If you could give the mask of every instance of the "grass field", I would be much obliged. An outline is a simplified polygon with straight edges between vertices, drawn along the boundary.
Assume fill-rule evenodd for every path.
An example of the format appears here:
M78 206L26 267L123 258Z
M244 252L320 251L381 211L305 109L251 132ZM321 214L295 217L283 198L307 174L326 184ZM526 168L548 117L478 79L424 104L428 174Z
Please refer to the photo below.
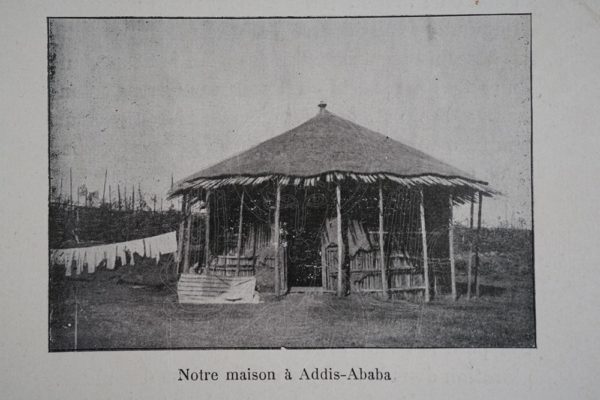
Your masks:
M341 299L331 295L290 294L279 300L264 298L261 304L242 304L182 305L177 303L176 278L163 273L164 268L147 266L127 267L119 271L100 271L86 279L64 281L51 290L51 314L49 334L49 350L54 351L75 349L75 335L78 350L111 349L200 348L312 347L317 348L342 347L535 347L535 324L530 231L520 231L509 236L524 235L528 240L513 240L512 248L495 251L488 241L501 240L506 244L506 233L493 233L482 243L481 294L479 298L468 300L463 295L455 302L448 298L438 298L428 304L404 301L382 301L372 296L355 294ZM461 244L457 243L459 251L457 260L459 292L466 292L464 271L465 259ZM75 329L75 298L77 298L77 329Z

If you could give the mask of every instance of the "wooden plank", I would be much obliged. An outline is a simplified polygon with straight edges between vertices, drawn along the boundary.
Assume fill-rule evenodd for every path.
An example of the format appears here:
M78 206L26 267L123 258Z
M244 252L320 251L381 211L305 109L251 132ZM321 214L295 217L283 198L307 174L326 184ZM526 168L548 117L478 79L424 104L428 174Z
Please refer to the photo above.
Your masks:
M343 249L342 226L341 203L341 188L338 182L336 185L336 201L337 223L337 247L338 259L337 274L337 296L340 297L342 296L343 286L342 272L343 264Z
M481 192L478 192L478 212L477 225L475 247L475 260L474 277L475 293L476 297L480 297L479 272L479 268L480 260L479 256L480 236L481 227L482 207L482 203L483 197Z
M425 218L424 199L424 195L422 187L420 190L420 221L421 229L422 249L424 277L425 295L425 302L429 302L430 300L429 270L427 254L427 246L426 229Z
M449 213L448 226L449 248L449 253L451 276L451 289L453 301L457 299L456 282L455 260L454 257L454 235L453 212L453 196L451 193L449 196Z
M413 287L391 288L388 289L389 292L406 292L417 291L426 290L426 287L422 286L415 286ZM380 293L383 291L380 289L361 289L360 292L367 293Z
M470 299L472 295L472 270L473 248L473 241L471 236L469 242L468 264L467 269L467 299ZM469 236L473 233L474 218L474 203L475 201L474 196L471 196L470 211L470 223Z
M180 286L191 286L196 287L200 286L213 287L228 287L233 285L227 282L211 281L210 280L204 281L185 280L182 280L178 282L179 287Z
M230 289L232 287L229 285L214 286L204 285L178 285L178 291L204 291L202 290L211 291L225 291Z
M242 240L243 217L244 197L245 192L242 187L242 192L241 197L239 215L238 235L237 242L237 262L236 275L239 276L240 272L240 264Z
M381 273L382 287L384 298L388 298L387 292L388 288L387 274L385 262L384 233L384 216L383 193L383 185L381 180L379 183L379 249L381 269Z
M280 210L281 190L281 186L279 182L276 185L276 199L274 220L273 231L273 243L275 254L275 264L274 268L275 280L275 295L278 296L280 295L280 259L279 255L280 235Z

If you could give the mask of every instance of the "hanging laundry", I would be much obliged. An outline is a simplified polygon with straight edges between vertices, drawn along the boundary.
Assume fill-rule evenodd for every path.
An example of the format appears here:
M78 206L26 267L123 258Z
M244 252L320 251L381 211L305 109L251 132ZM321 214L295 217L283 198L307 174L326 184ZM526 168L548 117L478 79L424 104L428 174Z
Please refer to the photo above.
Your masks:
M91 253L90 258L88 261L87 268L88 273L94 273L96 267L103 258L102 256L99 261L99 254L98 249L99 248L95 247L91 249Z
M50 262L51 266L65 264L65 276L71 276L74 269L77 275L81 274L86 264L88 273L94 273L99 264L106 260L106 265L107 269L111 270L115 269L116 257L120 257L122 265L126 264L127 253L130 258L130 264L135 266L134 257L134 253L143 256L153 257L158 264L161 254L167 254L177 252L177 247L176 232L170 232L163 234L141 239L104 245L78 248L60 249L50 249Z
M121 262L121 266L125 266L127 264L126 257L125 246L124 244L118 247L118 257L120 258Z
M74 253L73 249L69 249L65 251L64 263L65 261L65 272L66 276L71 276L72 263L73 259Z

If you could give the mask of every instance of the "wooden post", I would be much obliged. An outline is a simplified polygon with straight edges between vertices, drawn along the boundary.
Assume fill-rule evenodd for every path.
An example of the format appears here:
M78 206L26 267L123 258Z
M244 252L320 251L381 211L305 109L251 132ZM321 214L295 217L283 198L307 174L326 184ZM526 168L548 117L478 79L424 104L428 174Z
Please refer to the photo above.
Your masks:
M74 314L74 350L78 350L78 303L76 287L73 288L74 298L75 311Z
M183 193L182 198L181 214L182 214L180 223L179 228L178 242L177 261L177 272L180 272L181 270L180 266L183 259L183 252L185 229L185 213L186 201L187 195Z
M70 175L69 173L70 181L70 195L69 197L70 201L70 205L72 209L73 203L73 189L72 172L72 167L70 167Z
M273 243L274 247L275 257L275 295L278 296L280 295L280 262L279 258L280 232L280 208L281 190L281 186L279 182L277 182L276 191L276 199L274 221Z
M380 259L381 268L382 288L382 292L383 298L389 298L387 275L385 260L384 231L384 214L383 191L383 185L381 180L379 183L379 237Z
M482 206L482 201L483 197L481 192L478 192L478 214L476 235L475 248L475 262L474 277L475 293L476 297L480 297L479 276L479 267L480 261L479 257L480 235L481 226Z
M135 211L135 185L132 185L132 209L134 213Z
M473 239L472 237L474 221L474 209L475 195L471 196L470 213L470 221L469 238L470 236L469 245L468 267L467 270L467 299L470 299L472 295L472 270L473 248Z
M242 240L243 218L244 196L244 190L242 189L239 214L238 236L237 241L237 259L236 276L240 276L240 264Z
M120 185L119 183L117 187L118 191L118 208L120 212L121 209L121 198L120 189Z
M448 229L449 251L449 256L451 275L451 287L453 301L457 299L456 280L455 262L454 253L454 235L453 212L453 196L451 192L449 195L449 210Z
M210 251L210 199L211 191L207 189L205 199L206 205L205 207L206 211L205 234L205 273L207 274L209 273Z
M183 267L184 273L189 273L190 266L191 244L191 239L192 229L191 229L193 221L192 208L192 193L191 190L188 196L186 211L186 218L187 222L186 231L186 244L184 254L184 262Z
M336 188L336 201L337 223L337 241L338 249L337 288L337 296L340 297L343 295L343 272L342 274L343 266L343 247L342 226L341 203L341 189L339 183L337 183Z
M105 193L106 189L107 173L107 168L105 171L104 183L103 186L102 203L103 205L105 202Z
M422 187L420 190L420 216L421 234L422 242L423 264L424 277L425 295L425 302L429 302L430 300L429 268L428 263L427 247L426 228L425 218L424 199L424 195Z

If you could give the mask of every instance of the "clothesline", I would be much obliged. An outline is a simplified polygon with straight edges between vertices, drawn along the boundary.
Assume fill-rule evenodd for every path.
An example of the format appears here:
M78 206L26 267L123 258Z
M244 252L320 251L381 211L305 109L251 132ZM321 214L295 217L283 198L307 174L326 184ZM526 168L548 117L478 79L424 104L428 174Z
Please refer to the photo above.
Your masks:
M153 258L158 262L161 254L167 254L177 252L177 244L175 231L146 238L129 241L96 246L64 249L50 249L50 262L51 266L58 265L65 265L65 275L70 277L73 271L78 275L82 273L85 265L88 273L94 273L97 266L104 261L106 261L106 267L111 270L115 268L116 258L119 257L123 266L126 262L128 254L130 265L135 265L133 254L136 253L141 256Z

